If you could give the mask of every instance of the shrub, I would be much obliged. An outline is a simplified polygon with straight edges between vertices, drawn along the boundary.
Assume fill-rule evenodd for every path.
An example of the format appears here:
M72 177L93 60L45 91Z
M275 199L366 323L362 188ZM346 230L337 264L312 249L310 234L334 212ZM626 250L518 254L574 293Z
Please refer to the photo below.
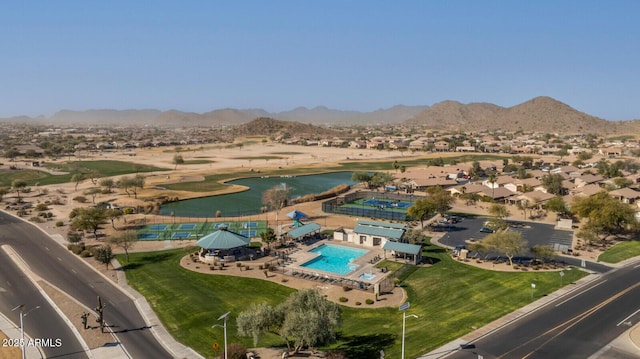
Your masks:
M246 359L246 355L247 349L245 346L239 343L231 343L227 346L227 350L229 358L227 359Z
M36 205L35 210L40 212L45 211L48 209L47 205L44 203L40 203Z
M84 196L77 196L73 198L73 200L79 203L85 203L87 202L87 198Z
M373 300L369 298L365 300L365 303L371 305L374 303L374 300Z
M135 213L135 209L130 207L129 208L125 208L123 212L125 213L123 214L133 214Z
M39 217L37 217L35 216L30 218L30 221L36 223L40 223L45 222Z
M346 285L343 285L342 287L343 291L347 292L348 291L352 290L352 288Z
M356 301L355 304L356 306L360 306L362 303L358 301Z
M89 257L93 256L92 255L90 251L85 249L86 250L81 251L80 256L84 258Z
M67 234L67 240L72 243L76 243L80 241L82 239L83 235L81 232L69 231Z
M348 298L344 297L340 297L339 300L341 302L347 302L348 300Z
M64 222L62 221L56 221L55 223L55 227L60 227L64 226Z
M79 255L80 254L85 250L85 244L82 242L78 242L80 243L76 243L70 244L66 247L70 250L75 254Z

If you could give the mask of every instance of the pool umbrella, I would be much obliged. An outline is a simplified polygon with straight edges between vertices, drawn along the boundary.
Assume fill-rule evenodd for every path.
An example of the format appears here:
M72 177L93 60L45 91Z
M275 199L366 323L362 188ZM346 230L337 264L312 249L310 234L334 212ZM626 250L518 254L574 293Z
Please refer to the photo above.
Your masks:
M250 238L244 236L234 232L230 231L225 228L223 228L215 232L209 234L203 237L197 241L196 245L206 249L229 249L243 246L249 244Z
M297 210L294 210L286 214L286 216L292 219L297 220L303 218L308 217L308 215L304 213Z

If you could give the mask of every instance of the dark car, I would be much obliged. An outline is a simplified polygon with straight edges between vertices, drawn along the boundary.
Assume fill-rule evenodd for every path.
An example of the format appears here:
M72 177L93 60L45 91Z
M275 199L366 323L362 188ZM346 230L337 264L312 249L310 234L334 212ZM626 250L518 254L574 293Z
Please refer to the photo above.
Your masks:
M492 229L486 227L482 227L480 230L480 232L485 233L493 233L496 232Z

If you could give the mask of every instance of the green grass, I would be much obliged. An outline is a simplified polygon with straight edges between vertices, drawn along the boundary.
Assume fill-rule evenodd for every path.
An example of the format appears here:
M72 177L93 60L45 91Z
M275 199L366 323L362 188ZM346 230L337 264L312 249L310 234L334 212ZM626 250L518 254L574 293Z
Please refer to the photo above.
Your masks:
M237 173L227 173L205 176L205 180L200 182L184 182L173 184L163 185L169 190L199 192L206 192L222 190L230 186L222 183L245 175L247 174L241 174ZM336 165L330 165L322 169L321 172L350 171L367 171L390 170L394 161L371 161L341 162ZM284 169L262 170L260 175L265 176L290 175L300 175L318 173L318 168L308 167L303 166L293 169ZM495 155L461 155L459 156L443 158L446 165L456 161L491 160L501 160L503 157ZM415 166L424 166L427 159L421 158L404 161L399 161L400 164L408 167ZM257 160L271 158L275 156L257 156L253 157L238 157L238 159L251 160ZM272 154L299 154L295 152L275 152ZM403 176L399 172L398 176Z
M251 156L235 157L235 159L242 160L270 160L281 159L284 157L276 156L269 156L266 155L262 156Z
M179 260L186 253L183 249L150 253L130 253L130 262L126 266L128 282L147 299L171 334L179 341L188 345L206 357L213 358L214 354L211 348L214 342L223 345L223 331L219 328L210 328L214 324L218 324L216 318L230 310L233 318L250 303L265 302L275 305L286 298L294 290L271 282L254 279L196 273L180 267ZM252 338L236 338L236 320L229 320L227 326L228 342L241 342L248 347L252 347ZM282 345L280 338L273 335L265 335L260 342L264 345ZM124 264L124 257L119 255L119 260ZM255 265L253 270L259 270Z
M211 163L215 163L216 161L209 160L203 159L196 159L192 160L185 160L184 163L185 165L204 164Z
M168 169L151 166L143 165L130 162L103 160L105 161L75 161L63 164L51 163L45 164L46 167L62 172L71 172L76 168L84 172L96 171L103 177L143 172L164 171ZM32 186L37 184L44 185L66 183L71 181L72 174L54 175L41 171L35 170L14 170L1 173L0 178L0 186L10 186L13 180L21 180Z
M531 302L531 282L536 284L533 301L560 288L562 280L557 272L540 272L536 271L503 273L481 269L453 261L444 249L430 245L425 247L423 254L433 260L434 265L427 267L410 267L400 276L411 303L409 313L418 315L420 319L408 318L406 328L406 357L417 357L465 334ZM265 301L274 304L280 302L291 292L289 288L272 283L255 279L200 274L180 268L178 261L185 253L183 249L163 252L132 254L127 270L127 278L130 284L144 295L174 337L207 357L213 357L211 346L214 341L221 343L222 332L210 327L218 316L230 310L233 318L251 303ZM388 357L398 357L400 353L402 316L395 307L375 309L343 307L343 320L338 342L330 346L346 351L349 358L378 358L381 348ZM234 319L228 322L229 342L240 342L252 347L251 338L237 338ZM567 285L586 275L582 270L564 270L563 284ZM266 335L259 341L259 346L284 345L277 336ZM402 268L395 262L383 262L391 270Z
M618 263L627 259L638 256L640 255L640 241L629 241L627 242L621 242L610 248L603 253L599 255L598 260L603 262L610 263Z

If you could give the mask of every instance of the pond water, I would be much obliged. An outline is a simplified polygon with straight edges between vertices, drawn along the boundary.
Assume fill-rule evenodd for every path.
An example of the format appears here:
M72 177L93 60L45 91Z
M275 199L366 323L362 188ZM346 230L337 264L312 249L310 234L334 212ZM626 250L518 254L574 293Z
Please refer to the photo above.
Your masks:
M236 193L190 199L167 204L161 207L160 214L165 215L173 214L178 217L207 217L211 218L215 216L216 211L220 210L223 217L258 214L262 205L262 194L267 190L279 185L283 185L291 189L291 199L304 195L324 192L341 184L356 184L351 180L352 172L335 172L321 174L285 177L276 176L247 178L231 181L227 183L246 186L251 189Z

